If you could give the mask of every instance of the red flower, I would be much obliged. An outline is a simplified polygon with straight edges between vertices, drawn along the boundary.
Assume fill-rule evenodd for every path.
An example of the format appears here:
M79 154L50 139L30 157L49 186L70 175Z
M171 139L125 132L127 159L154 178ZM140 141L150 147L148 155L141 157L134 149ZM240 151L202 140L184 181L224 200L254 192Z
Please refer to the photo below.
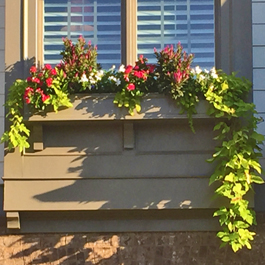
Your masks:
M136 71L132 74L135 74L133 75L139 78L142 78L146 80L147 78L146 74L148 74L146 72L142 70L143 71Z
M28 77L26 80L28 81L26 82L31 82L32 81L32 77Z
M126 68L124 73L127 74L129 74L133 69L134 68L130 65L129 64Z
M143 55L141 55L139 56L139 60L143 65L144 61L143 57L144 59Z
M29 87L28 86L25 90L23 97L27 104L29 104L31 102L30 98L29 98L34 91L33 88Z
M51 72L52 75L56 75L57 74L56 69L52 69Z
M147 66L149 70L150 73L153 73L156 67L156 65L152 64L147 64Z
M46 95L42 93L41 95L42 97L42 101L44 102L50 98L50 96L48 95Z
M50 64L46 64L45 67L46 71L47 70L53 69L52 68Z
M32 66L30 69L31 74L32 73L36 73L37 69L35 66Z
M179 70L181 69L178 69L176 74L174 71L174 77L176 82L179 83L182 81L183 76L181 71Z
M51 78L47 78L46 81L47 86L50 87L52 85L53 79Z
M37 77L32 77L32 80L31 81L35 83L38 83L39 85L40 81Z
M37 88L36 91L37 92L41 94L43 94L43 92L41 88Z
M135 90L135 85L132 83L130 83L127 87L128 92L129 91L131 91Z

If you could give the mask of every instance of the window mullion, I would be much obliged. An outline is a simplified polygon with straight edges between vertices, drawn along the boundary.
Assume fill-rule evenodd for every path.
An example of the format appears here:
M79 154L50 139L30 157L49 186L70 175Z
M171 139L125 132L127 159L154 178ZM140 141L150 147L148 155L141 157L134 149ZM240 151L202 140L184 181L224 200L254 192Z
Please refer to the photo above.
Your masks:
M134 64L136 59L137 59L137 0L125 0L123 1L122 2L122 6L121 10L122 14L122 47L122 63L126 65L130 64Z

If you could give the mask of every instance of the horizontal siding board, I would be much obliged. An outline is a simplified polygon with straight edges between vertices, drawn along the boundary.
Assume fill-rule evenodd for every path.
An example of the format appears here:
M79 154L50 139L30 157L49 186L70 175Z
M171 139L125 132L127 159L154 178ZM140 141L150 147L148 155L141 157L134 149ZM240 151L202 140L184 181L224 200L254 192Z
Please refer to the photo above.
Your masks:
M127 209L182 209L215 208L221 206L220 201L212 199L215 187L213 185L209 187L208 183L208 179L193 178L189 179L142 179L114 180L67 180L63 181L59 180L25 181L5 181L5 211L46 211L51 210L55 211L74 210L87 210L114 209L118 210Z
M206 162L206 159L211 158L211 153L195 153L179 154L165 153L149 155L131 155L128 151L128 155L114 155L78 156L77 155L69 156L56 156L52 154L45 156L24 156L21 168L23 175L16 169L17 165L5 172L5 180L10 179L63 179L81 179L79 178L92 179L137 178L143 178L184 177L209 177L213 171L213 165Z

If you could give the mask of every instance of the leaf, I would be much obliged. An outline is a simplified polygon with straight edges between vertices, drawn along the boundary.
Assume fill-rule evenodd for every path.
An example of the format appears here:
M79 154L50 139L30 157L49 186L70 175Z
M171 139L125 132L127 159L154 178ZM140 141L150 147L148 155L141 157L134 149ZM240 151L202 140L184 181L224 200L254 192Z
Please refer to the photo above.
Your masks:
M255 169L260 175L261 173L261 165L257 162L253 160L250 160L249 163L249 165Z
M252 138L258 141L259 142L263 142L264 140L264 135L260 134L255 131L254 131L251 136L251 138Z
M260 176L252 175L251 174L251 178L252 182L259 184L263 184L264 182L264 181Z
M224 180L229 182L233 182L234 180L234 175L235 177L234 173L230 172L229 174L225 176Z
M135 106L137 112L140 112L141 110L141 105L137 104Z

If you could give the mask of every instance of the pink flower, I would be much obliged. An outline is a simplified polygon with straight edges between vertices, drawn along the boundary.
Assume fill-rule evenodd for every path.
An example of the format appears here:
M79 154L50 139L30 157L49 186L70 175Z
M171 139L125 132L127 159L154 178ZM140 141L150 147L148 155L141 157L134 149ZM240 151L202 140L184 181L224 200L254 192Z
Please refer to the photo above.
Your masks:
M31 101L28 97L24 97L26 103L29 104Z
M41 88L37 88L36 91L37 92L41 94L43 93L42 89Z
M56 69L52 69L51 72L52 75L56 75L57 74Z
M126 68L124 73L127 74L129 74L133 69L134 68L130 65L129 64Z
M32 66L30 69L31 74L32 73L36 73L37 69L35 66Z
M46 71L47 70L53 69L52 68L50 64L46 64L45 67Z
M148 64L147 66L149 70L150 73L153 73L156 67L156 65L152 64Z
M135 90L135 85L132 83L130 83L127 87L128 92L129 91L131 91Z
M32 77L32 82L37 83L39 84L40 82L40 80L36 77Z
M145 71L141 70L142 71L136 71L134 72L134 76L139 77L137 78L141 78L145 80L147 79L147 73Z
M33 88L29 87L28 86L25 90L23 97L26 103L29 104L31 102L30 98L29 98L34 91Z
M46 95L42 93L41 95L42 97L42 101L44 102L50 98L50 96L48 95Z
M181 71L179 70L181 69L178 69L176 74L174 71L174 77L176 82L179 83L182 81L183 76Z
M50 87L52 85L53 79L51 78L47 78L46 81L47 86Z

